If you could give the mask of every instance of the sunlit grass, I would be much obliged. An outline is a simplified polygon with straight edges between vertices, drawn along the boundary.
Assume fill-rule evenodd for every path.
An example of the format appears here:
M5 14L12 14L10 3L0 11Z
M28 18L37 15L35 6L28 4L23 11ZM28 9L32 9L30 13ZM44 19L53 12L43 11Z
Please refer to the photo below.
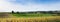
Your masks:
M39 17L27 18L22 18L24 17L20 18L0 18L0 21L3 22L60 22L60 16L50 16L48 17Z

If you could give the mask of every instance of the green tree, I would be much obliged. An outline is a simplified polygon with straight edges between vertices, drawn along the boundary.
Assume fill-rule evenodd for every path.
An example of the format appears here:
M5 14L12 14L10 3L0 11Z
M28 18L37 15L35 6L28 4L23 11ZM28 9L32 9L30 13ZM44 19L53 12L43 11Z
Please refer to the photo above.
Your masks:
M14 11L11 12L14 13Z
M17 11L16 13L18 14L21 13Z
M52 14L53 14L53 11L50 11L47 13Z

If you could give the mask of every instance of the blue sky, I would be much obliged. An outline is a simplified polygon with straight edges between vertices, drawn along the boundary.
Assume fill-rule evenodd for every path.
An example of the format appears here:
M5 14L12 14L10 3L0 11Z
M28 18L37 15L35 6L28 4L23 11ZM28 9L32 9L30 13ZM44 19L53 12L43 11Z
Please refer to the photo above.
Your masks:
M26 11L49 11L60 10L60 0L0 0L0 12L9 12L13 10L14 11L21 11L19 12Z

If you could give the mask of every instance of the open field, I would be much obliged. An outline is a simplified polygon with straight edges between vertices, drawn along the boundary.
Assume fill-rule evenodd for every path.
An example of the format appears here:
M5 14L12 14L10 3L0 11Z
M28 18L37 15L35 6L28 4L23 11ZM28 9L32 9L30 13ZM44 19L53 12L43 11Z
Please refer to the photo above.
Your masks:
M38 14L12 14L13 16L20 17L40 17L45 16L45 17L54 15L52 14L44 14L40 13Z
M18 18L0 18L0 22L60 22L60 16L51 16L47 17L39 17L27 18L22 18L24 17Z
M40 14L39 12L38 14L0 14L1 15L1 17L3 17L3 18L0 18L0 22L60 22L60 16L56 16L56 14ZM5 18L3 16L6 16ZM52 16L55 15L55 16ZM7 18L6 18L7 17Z

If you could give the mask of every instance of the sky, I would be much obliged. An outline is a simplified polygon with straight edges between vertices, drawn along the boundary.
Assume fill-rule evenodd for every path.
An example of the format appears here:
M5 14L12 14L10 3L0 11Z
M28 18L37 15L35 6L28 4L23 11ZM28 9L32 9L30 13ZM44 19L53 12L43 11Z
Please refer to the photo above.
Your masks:
M18 11L22 12L27 11L49 11L60 10L60 0L0 0L0 12L9 12L13 10L14 11Z

